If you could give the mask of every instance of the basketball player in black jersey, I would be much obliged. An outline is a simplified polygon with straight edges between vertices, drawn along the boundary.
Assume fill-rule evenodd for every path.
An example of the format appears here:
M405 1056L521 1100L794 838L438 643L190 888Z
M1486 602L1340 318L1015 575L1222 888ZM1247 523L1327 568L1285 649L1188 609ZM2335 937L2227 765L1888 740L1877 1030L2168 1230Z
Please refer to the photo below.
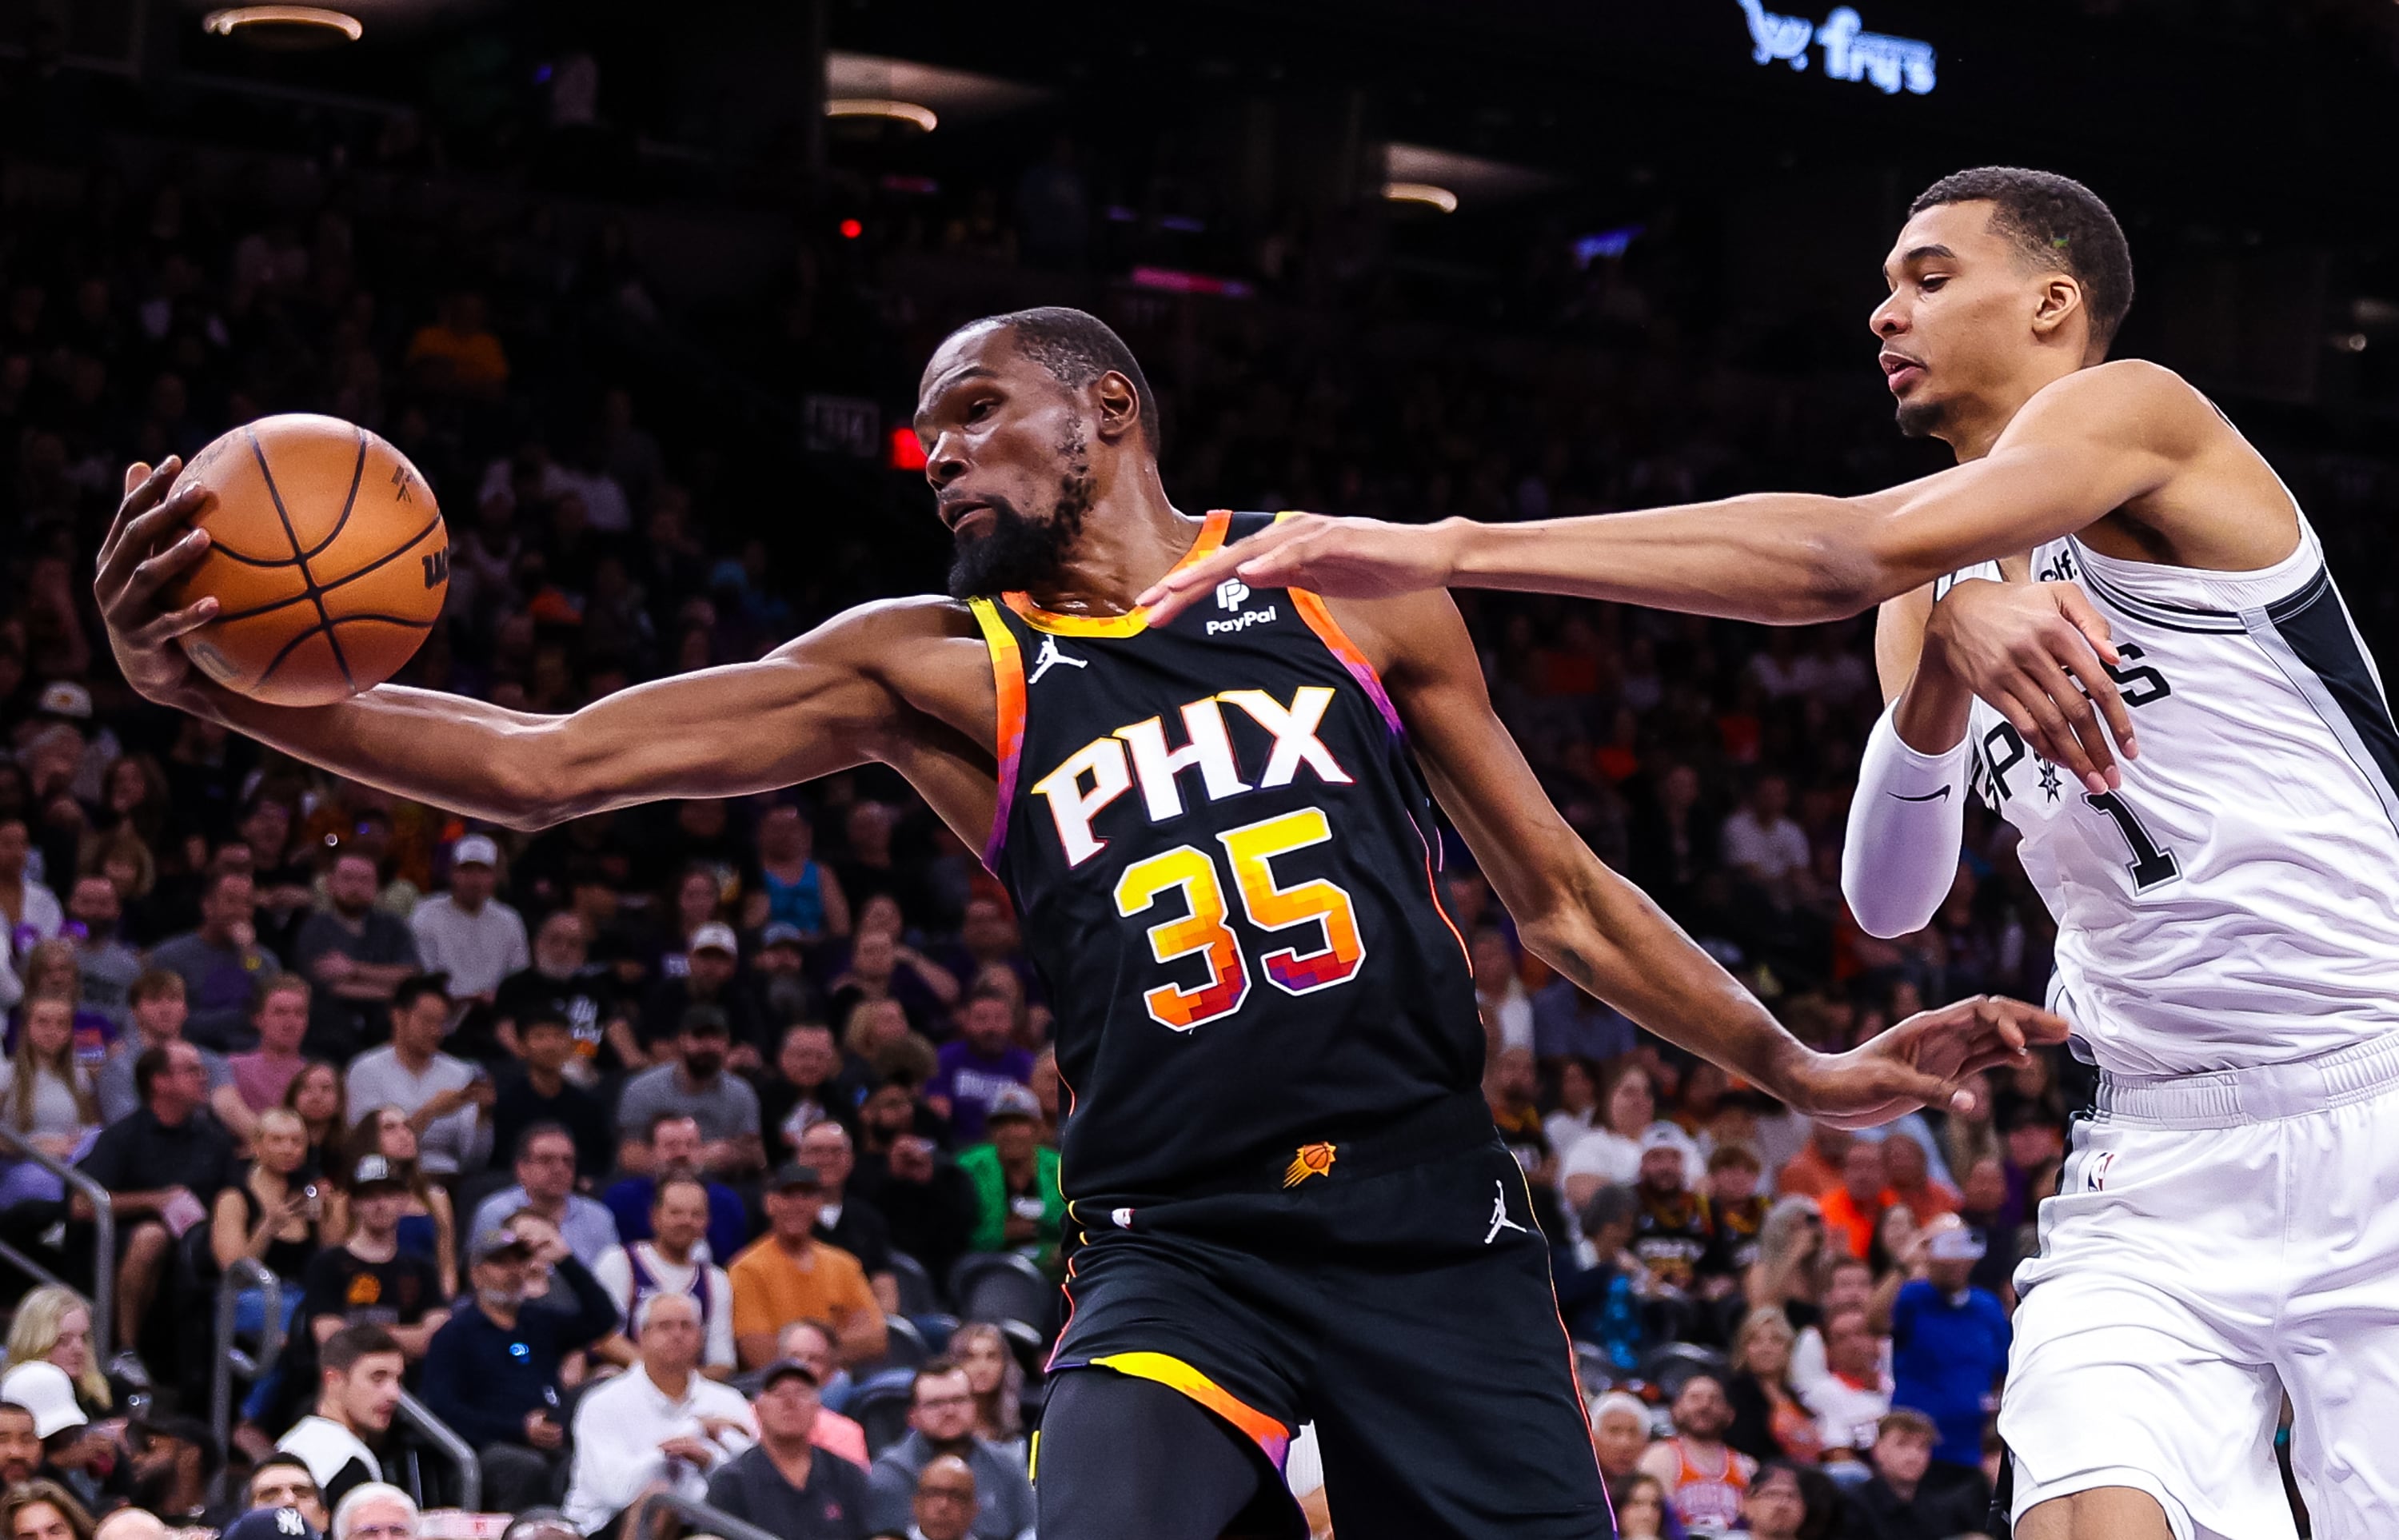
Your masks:
M758 661L666 679L548 718L388 684L331 708L282 709L226 693L189 668L172 639L213 613L208 601L167 614L156 595L205 548L174 463L132 469L96 585L121 667L142 693L390 791L522 830L652 799L749 795L876 760L899 769L1008 884L1059 1008L1058 1063L1070 1093L1062 1176L1079 1241L1036 1467L1043 1540L1172 1540L1297 1533L1297 1514L1273 1469L1304 1418L1319 1425L1332 1513L1344 1537L1604 1537L1611 1525L1526 1190L1477 1092L1485 1051L1463 946L1437 902L1431 790L1541 957L1650 1028L1815 1115L1861 1126L1953 1097L1962 1077L2062 1034L2063 1023L2014 1002L1977 1001L1915 1018L1856 1051L1829 1057L1803 1047L1565 826L1491 712L1471 643L1445 595L1341 603L1229 583L1171 626L1152 628L1132 597L1267 519L1181 514L1159 481L1156 411L1139 366L1114 332L1081 312L1044 309L975 322L945 341L926 370L916 421L940 515L957 541L951 598L898 599L852 610Z

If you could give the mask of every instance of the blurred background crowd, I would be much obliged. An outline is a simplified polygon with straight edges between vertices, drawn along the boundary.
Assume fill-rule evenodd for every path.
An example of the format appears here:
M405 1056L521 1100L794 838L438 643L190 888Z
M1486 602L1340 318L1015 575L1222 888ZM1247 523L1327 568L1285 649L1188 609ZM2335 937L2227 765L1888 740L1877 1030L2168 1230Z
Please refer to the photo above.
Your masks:
M1941 464L1893 433L1863 326L1881 246L1916 185L1990 147L1926 103L1755 70L1740 6L1655 46L1727 51L1612 141L1553 73L1524 101L1493 84L1543 36L1519 17L1457 42L1455 103L1405 83L1438 41L1329 4L1279 30L1236 5L1205 47L1163 20L1061 45L973 34L935 65L871 7L696 7L691 34L656 49L626 13L461 2L411 18L369 5L355 49L280 55L207 36L173 4L1 9L0 426L0 1006L7 1009L0 1221L17 1303L0 1404L6 1540L89 1540L92 1524L235 1530L252 1507L386 1540L445 1504L520 1516L518 1536L605 1531L657 1488L785 1535L1017 1536L1032 1524L1023 1464L1064 1263L1049 1000L995 882L895 777L869 770L756 801L664 804L515 836L320 774L133 698L112 669L88 577L127 463L183 453L264 412L322 411L374 427L423 470L451 522L449 610L403 680L551 713L666 673L752 657L853 602L936 586L943 551L906 424L922 358L958 321L1032 302L1086 304L1123 331L1162 394L1167 485L1183 505L1511 520L1782 488L1859 491ZM1624 1533L1913 1540L1986 1533L2013 1270L2056 1172L2085 1073L2062 1052L1991 1078L1972 1114L1919 1114L1864 1136L1812 1126L1545 973L1454 840L1442 886L1469 944L1492 1048L1486 1096L1532 1181ZM1999 822L1974 809L1952 898L1931 927L1892 942L1864 936L1840 902L1837 852L1858 750L1879 706L1870 620L1776 631L1567 601L1461 595L1498 709L1570 822L1814 1045L1846 1048L1912 1011L1985 991L2041 998L2053 932ZM2321 530L2368 642L2381 648L2399 602L2380 546L2395 468L2379 446L2391 236L2362 217L2277 226L2271 188L2209 209L2107 116L2012 152L2091 179L2126 217L2145 290L2123 347L2189 368L2268 449ZM2389 20L2343 5L2189 7L2168 47L2249 38L2268 99L2321 72L2390 71ZM2112 60L2157 7L2051 5ZM1364 37L1349 79L1328 79L1309 40ZM2285 135L2341 133L2339 91ZM1321 1529L1304 1441L1291 1476Z

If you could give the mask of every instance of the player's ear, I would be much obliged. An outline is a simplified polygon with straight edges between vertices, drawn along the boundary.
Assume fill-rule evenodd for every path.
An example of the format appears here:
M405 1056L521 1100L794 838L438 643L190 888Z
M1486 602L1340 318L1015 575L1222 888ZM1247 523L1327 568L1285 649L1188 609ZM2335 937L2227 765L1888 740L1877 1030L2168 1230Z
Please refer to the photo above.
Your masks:
M2084 314L2083 297L2077 280L2069 275L2057 273L2049 276L2039 290L2032 322L2036 336L2045 342L2058 340L2073 317Z
M1138 427L1141 407L1140 394L1123 372L1111 370L1104 373L1092 387L1099 410L1097 430L1103 439L1115 441L1135 431Z

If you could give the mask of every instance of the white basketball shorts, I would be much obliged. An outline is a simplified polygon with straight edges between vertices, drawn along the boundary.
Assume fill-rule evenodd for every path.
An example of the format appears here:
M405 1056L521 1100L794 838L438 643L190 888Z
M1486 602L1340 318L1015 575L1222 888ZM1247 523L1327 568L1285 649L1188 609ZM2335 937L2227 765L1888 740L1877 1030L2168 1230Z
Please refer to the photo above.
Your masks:
M2021 1301L1999 1426L2014 1458L2013 1518L2048 1499L2107 1485L2143 1489L2163 1505L2177 1540L2286 1540L2297 1533L2272 1450L2283 1394L2293 1402L2292 1459L2319 1540L2389 1540L2399 1535L2399 1034L2297 1062L2190 1077L2104 1077L2095 1116L2078 1125L2056 1196L2039 1209L2040 1250L2015 1274Z

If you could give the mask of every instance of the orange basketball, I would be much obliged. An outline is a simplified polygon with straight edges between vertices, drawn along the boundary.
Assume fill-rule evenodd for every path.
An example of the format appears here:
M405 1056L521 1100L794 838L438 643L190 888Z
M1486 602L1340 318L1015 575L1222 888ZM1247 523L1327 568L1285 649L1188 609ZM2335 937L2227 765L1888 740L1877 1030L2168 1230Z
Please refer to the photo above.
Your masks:
M410 659L439 615L446 592L449 555L446 529L428 486L408 459L378 436L351 423L315 414L285 414L262 419L222 435L188 462L176 485L197 480L213 493L194 521L211 537L206 556L166 598L177 609L210 594L221 604L218 617L182 640L193 661L220 684L274 705L312 706L334 702L385 682Z

